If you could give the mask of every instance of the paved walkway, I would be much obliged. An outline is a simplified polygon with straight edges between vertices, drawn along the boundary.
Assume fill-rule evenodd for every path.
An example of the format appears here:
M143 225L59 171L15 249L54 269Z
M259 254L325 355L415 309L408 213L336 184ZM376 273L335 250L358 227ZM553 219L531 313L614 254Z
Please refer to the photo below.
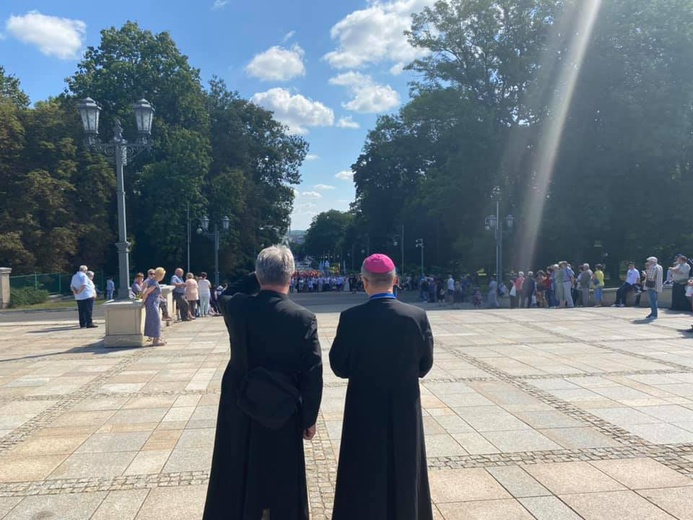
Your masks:
M640 519L693 518L693 340L685 332L691 317L662 312L659 321L643 323L643 309L506 310L490 311L449 310L431 306L429 313L436 339L435 368L422 383L426 436L432 490L438 519ZM0 323L0 519L191 520L201 516L211 455L221 375L228 359L228 340L221 318L208 318L167 328L168 346L127 350L105 350L99 345L103 328L80 330L71 322L55 320L48 313L43 321ZM315 441L307 444L310 500L314 519L330 519L345 386L326 367L326 389ZM325 358L336 329L338 311L362 299L348 295L308 295L300 298L317 312Z

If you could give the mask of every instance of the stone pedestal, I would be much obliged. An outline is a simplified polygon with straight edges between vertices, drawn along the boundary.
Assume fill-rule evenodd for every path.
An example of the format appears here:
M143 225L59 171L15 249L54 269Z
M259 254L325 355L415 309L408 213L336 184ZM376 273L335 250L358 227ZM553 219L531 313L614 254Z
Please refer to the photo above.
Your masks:
M104 347L142 347L146 345L146 339L144 335L144 330L145 310L141 301L113 301L102 305L105 313L106 327L106 333L104 341Z
M172 317L175 316L173 293L175 286L169 285L164 285L160 284L161 292L163 298L165 298L169 312Z
M0 308L4 309L8 307L10 303L10 276L12 269L5 267L0 267Z

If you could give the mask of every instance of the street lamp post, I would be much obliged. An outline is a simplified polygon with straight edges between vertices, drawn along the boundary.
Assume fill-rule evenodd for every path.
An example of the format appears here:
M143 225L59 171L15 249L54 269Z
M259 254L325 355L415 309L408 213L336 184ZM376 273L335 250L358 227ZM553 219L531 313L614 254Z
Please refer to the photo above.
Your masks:
M101 108L93 99L89 97L78 102L77 107L82 120L86 138L86 144L91 148L114 158L116 173L117 193L118 231L119 240L116 244L118 252L119 278L118 299L129 299L129 250L130 244L127 240L127 232L124 177L124 167L127 163L128 155L133 157L145 150L151 150L150 140L154 111L150 103L143 98L134 104L134 109L139 136L137 142L129 143L123 138L121 122L116 118L114 126L114 135L112 141L104 143L98 140L99 119Z
M493 190L493 194L496 204L496 211L495 215L490 215L486 217L485 222L486 229L494 232L494 236L496 244L496 276L499 282L503 276L502 268L503 236L504 225L500 218L500 210L501 190L497 185ZM505 218L505 226L508 230L512 229L514 222L514 217L508 214Z
M404 268L404 225L401 226L401 234L392 236L393 246L398 247L398 242L401 247L401 261L400 268L399 272L402 273Z
M421 274L423 277L424 273L424 241L423 237L418 239L417 238L415 244L417 248L420 248L421 252Z
M219 286L220 282L219 261L220 237L220 231L217 223L215 223L213 232L208 232L210 221L207 216L203 216L200 220L201 228L198 228L197 232L212 240L214 244L215 260L215 286ZM221 220L223 231L228 231L230 226L230 220L228 216L224 216Z

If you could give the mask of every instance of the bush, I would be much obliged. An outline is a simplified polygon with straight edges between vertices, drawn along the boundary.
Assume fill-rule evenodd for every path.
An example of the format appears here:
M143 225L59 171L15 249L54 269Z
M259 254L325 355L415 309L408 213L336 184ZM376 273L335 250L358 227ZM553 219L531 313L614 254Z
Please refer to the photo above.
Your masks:
M32 287L24 287L26 288L15 289L11 289L10 302L10 307L18 307L38 304L46 302L49 296L49 292L41 289L36 289Z

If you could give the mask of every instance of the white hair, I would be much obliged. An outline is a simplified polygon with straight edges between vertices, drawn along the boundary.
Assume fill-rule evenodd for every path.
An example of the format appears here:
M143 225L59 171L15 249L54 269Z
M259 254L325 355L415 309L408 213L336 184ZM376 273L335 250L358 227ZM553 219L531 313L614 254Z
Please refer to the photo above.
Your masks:
M295 264L293 255L290 249L282 245L277 245L263 249L256 258L256 275L261 285L269 285L284 286L289 285L291 278L295 271Z

